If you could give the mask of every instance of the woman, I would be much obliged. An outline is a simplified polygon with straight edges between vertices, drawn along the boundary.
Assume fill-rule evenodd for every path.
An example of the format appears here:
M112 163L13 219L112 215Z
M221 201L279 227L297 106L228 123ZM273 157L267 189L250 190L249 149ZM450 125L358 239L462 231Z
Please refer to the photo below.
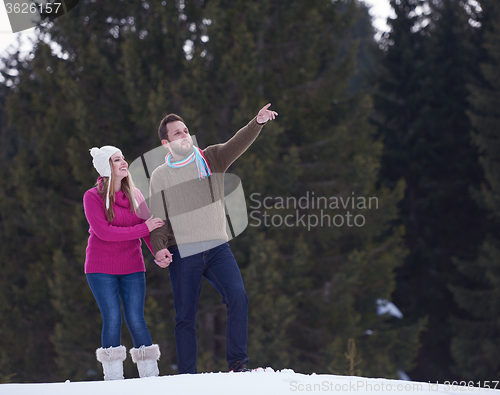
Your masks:
M97 360L103 364L104 380L123 379L123 362L126 358L126 349L121 343L121 306L123 306L125 321L132 337L134 348L130 350L131 358L137 365L140 377L159 376L157 361L161 355L157 344L152 344L152 340L144 318L145 286L145 267L141 249L141 237L152 251L148 233L164 224L160 218L151 218L143 196L133 183L124 157L118 148L111 146L104 146L100 148L92 148L90 152L93 158L93 164L100 176L95 187L86 192L83 199L85 214L89 224L89 237L86 252L85 271L89 285L100 309L103 321L102 334L102 347L96 350Z

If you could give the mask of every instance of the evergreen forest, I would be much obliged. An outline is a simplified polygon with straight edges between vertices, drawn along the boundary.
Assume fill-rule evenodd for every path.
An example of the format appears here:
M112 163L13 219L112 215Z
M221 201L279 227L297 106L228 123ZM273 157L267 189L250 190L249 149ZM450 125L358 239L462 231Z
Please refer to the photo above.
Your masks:
M83 272L89 227L83 211L82 196L98 179L88 149L111 144L120 148L129 163L160 145L157 132L161 119L170 112L182 116L201 148L227 141L267 103L280 115L265 126L256 141L228 170L242 180L249 218L248 228L229 243L239 265L250 302L248 337L249 366L365 377L403 378L426 382L499 380L500 374L500 57L500 3L496 0L389 0L393 11L387 32L375 32L367 5L357 0L122 0L108 1L82 0L64 15L36 26L37 39L29 56L14 51L0 60L0 382L39 382L102 380L102 370L94 355L101 336L101 315ZM176 374L173 297L168 270L159 268L143 242L147 286L145 315L153 340L161 348L160 375ZM220 296L207 282L202 291L197 319L199 372L225 371L225 307ZM138 377L130 358L125 361L125 377ZM121 338L128 350L133 344L124 323ZM385 312L391 302L401 314Z

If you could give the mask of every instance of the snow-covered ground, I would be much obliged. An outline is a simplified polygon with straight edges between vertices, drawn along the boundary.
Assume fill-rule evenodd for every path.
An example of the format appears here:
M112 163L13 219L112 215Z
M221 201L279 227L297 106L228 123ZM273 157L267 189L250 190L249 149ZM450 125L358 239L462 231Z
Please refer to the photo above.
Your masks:
M296 373L292 370L273 371L269 368L247 373L208 373L193 375L179 375L115 381L73 382L38 384L0 384L0 395L108 395L112 394L127 395L150 395L154 394L183 395L228 394L235 395L324 394L333 393L369 395L398 394L418 394L425 395L448 394L487 394L496 395L500 394L500 390L465 386L465 383L446 384L422 383L407 381L317 374L307 375ZM489 387L494 387L496 382L488 382ZM482 385L487 383L475 383Z

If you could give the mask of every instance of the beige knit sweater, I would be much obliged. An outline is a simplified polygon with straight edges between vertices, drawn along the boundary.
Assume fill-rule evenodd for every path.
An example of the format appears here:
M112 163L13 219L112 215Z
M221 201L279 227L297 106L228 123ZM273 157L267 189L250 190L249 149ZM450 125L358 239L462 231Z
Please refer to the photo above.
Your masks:
M256 117L225 143L210 146L202 151L209 165L212 172L211 176L202 180L198 180L198 171L195 161L181 168L171 168L165 163L154 170L151 176L150 191L150 212L155 217L159 217L165 220L165 225L151 232L151 242L155 254L162 249L179 244L216 240L228 240L224 207L224 174L228 168L253 142L259 134L264 125L257 124Z

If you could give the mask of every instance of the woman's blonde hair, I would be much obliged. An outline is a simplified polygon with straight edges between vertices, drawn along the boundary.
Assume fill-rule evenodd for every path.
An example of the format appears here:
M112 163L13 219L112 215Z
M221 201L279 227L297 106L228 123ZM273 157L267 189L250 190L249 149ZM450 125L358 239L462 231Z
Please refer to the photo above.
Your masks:
M114 185L115 179L112 162L111 157L109 160L111 168L111 177L102 177L101 182L96 183L98 193L105 202L106 194L108 190L108 184L111 183L111 186L109 195L110 203L109 208L106 212L108 222L112 222L115 216L113 208L113 204L115 201L115 194ZM121 189L130 202L131 213L138 213L139 209L137 201L135 198L135 187L132 178L129 172L128 175L122 179L121 184Z

